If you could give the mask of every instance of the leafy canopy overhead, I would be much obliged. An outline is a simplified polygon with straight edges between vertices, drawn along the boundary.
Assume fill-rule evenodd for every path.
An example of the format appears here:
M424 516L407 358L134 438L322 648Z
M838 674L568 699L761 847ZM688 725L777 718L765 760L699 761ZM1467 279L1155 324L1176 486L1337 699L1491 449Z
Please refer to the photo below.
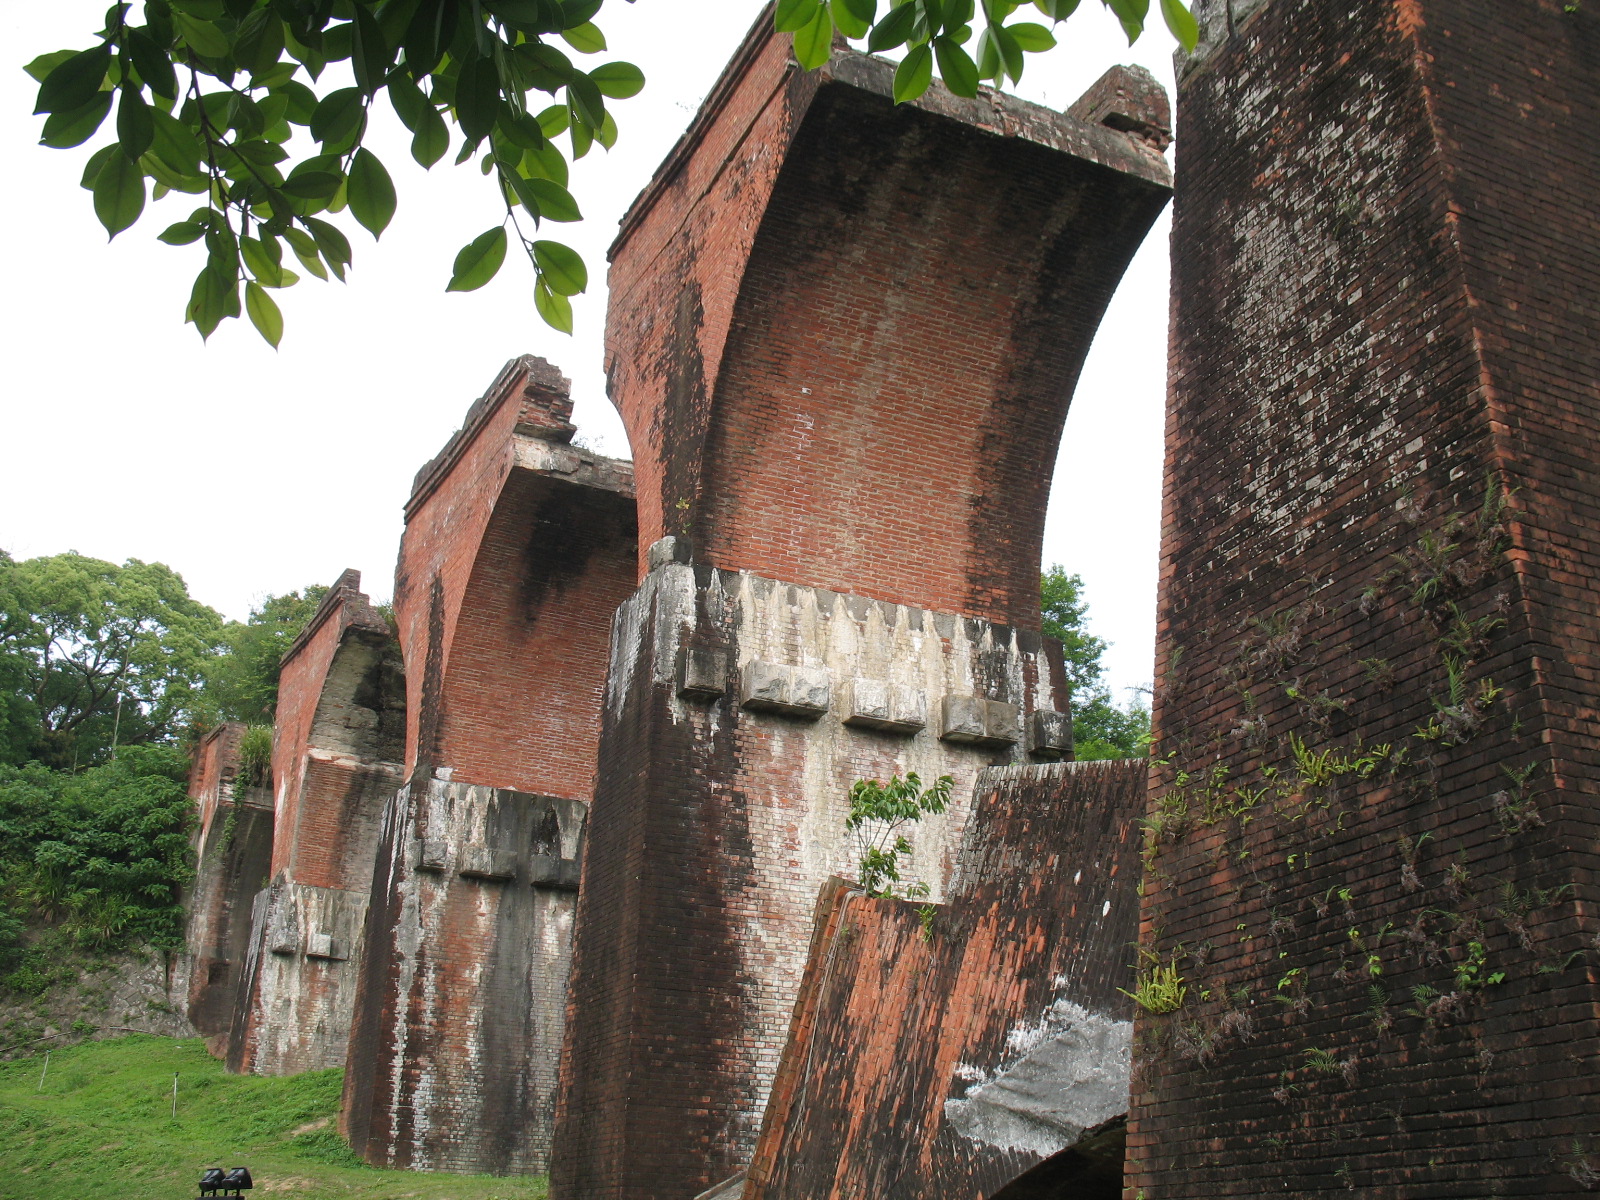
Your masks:
M608 47L597 21L604 0L145 0L112 5L91 46L44 54L26 67L40 85L35 112L44 115L43 145L70 149L100 138L81 176L97 217L112 237L138 223L150 200L177 193L196 196L197 208L158 235L171 246L195 246L205 255L184 315L207 338L224 319L247 315L262 337L277 347L285 324L274 293L299 281L297 270L342 281L354 258L345 213L377 239L391 222L399 199L389 171L365 141L373 106L381 95L412 135L411 154L429 169L456 148L455 164L474 161L499 191L506 217L469 241L455 257L446 290L473 291L497 275L513 236L532 264L535 309L555 330L572 331L571 297L586 290L589 272L580 254L558 240L538 236L544 225L577 222L582 214L568 187L571 166L597 143L609 150L619 134L609 102L634 97L645 85L641 70L621 60L585 65ZM877 51L906 48L893 85L898 103L916 99L938 75L956 95L974 96L981 81L1020 80L1026 54L1052 49L1056 36L1041 22L1014 19L1023 6L1009 0L855 0L778 0L776 29L792 34L796 59L809 69L827 61L836 31ZM1159 0L1164 20L1182 46L1193 48L1197 26L1181 0ZM1117 15L1132 42L1144 28L1150 0L1100 0ZM1054 24L1074 14L1081 0L1035 0L1031 7Z

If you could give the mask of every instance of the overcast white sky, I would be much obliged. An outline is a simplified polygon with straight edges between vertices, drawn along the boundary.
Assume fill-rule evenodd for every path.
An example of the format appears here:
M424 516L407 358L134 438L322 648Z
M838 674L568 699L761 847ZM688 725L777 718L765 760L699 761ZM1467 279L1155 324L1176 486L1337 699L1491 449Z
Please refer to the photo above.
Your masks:
M154 235L193 208L193 198L172 196L109 245L77 180L96 142L65 152L37 146L41 118L30 116L36 85L19 68L42 51L88 46L107 0L62 0L49 4L0 4L0 41L10 62L0 72L0 153L10 183L0 191L0 221L10 248L0 336L6 367L0 410L0 546L21 558L73 550L102 558L163 561L182 573L195 597L241 620L262 596L332 579L344 566L358 567L373 598L388 598L408 484L509 357L530 352L554 361L572 380L580 435L603 453L627 456L626 436L605 395L600 352L606 293L597 285L575 303L578 331L571 339L545 328L533 312L530 271L512 258L490 286L466 295L443 292L456 249L501 219L495 192L472 166L423 172L412 163L397 122L372 143L396 177L401 206L380 247L348 221L357 263L347 286L308 279L279 295L288 329L276 354L242 321L225 322L207 345L181 319L200 250L161 246ZM1106 661L1117 689L1148 683L1152 669L1167 311L1167 222L1164 216L1137 257L1105 320L1074 400L1052 493L1045 557L1085 576L1094 632L1114 643ZM606 7L609 54L643 67L646 91L615 107L623 135L609 156L597 148L572 173L586 222L562 228L596 271L620 215L682 131L759 9L759 0L643 0ZM1158 27L1130 49L1109 13L1085 3L1054 53L1030 59L1021 95L1063 109L1113 62L1142 62L1172 91L1171 39Z

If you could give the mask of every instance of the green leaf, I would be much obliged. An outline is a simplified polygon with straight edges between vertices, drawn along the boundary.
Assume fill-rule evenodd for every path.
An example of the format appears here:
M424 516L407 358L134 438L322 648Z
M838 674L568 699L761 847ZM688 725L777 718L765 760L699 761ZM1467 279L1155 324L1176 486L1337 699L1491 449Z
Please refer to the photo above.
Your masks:
M917 14L917 4L907 3L892 9L873 29L868 39L868 52L877 53L900 46L910 39L914 31Z
M117 122L117 132L122 151L131 160L137 160L151 147L154 137L154 126L150 108L139 90L124 84L118 109Z
M1075 12L1081 0L1035 0L1036 5L1042 13L1056 21L1065 20Z
M225 15L226 11L224 0L169 0L169 5L193 17L208 21L214 21Z
M93 203L95 213L112 238L136 222L142 212L146 198L143 171L123 154L113 154L107 158L94 184Z
M612 114L608 111L604 121L600 127L594 131L595 140L609 151L615 145L618 135L618 129Z
M543 132L547 138L553 138L568 129L570 122L570 114L568 106L560 103L548 107L536 115Z
M521 181L537 200L538 212L541 217L556 222L576 222L582 219L577 203L566 188L550 180L542 178L532 178Z
M158 235L158 239L164 243L175 246L191 244L201 238L206 232L205 226L193 221L177 222Z
M595 84L585 76L580 74L575 76L569 83L567 89L569 102L573 107L576 115L592 127L597 127L604 121L605 113L603 97Z
M832 19L836 27L848 38L855 39L865 37L869 31L876 16L876 0L831 0L830 5Z
M956 95L971 98L976 97L979 80L976 64L961 46L947 35L935 39L933 44L941 76L949 90Z
M1020 81L1025 63L1021 47L1009 29L1001 26L991 25L989 31L994 45L999 55L1005 71L1013 81Z
M106 161L118 149L113 145L109 145L100 148L92 154L86 162L84 170L80 180L80 185L83 189L92 191L100 172Z
M976 60L980 78L998 81L1003 77L1004 68L991 27L986 26L980 36L978 42Z
M591 23L586 23L561 31L560 37L580 53L589 54L602 52L607 49L606 40L601 30Z
M364 147L356 152L349 168L349 206L357 221L377 238L390 222L396 209L396 192L390 176L378 158Z
M124 46L140 77L154 94L173 99L178 95L177 78L170 56L145 32L136 28L130 28L125 31Z
M281 249L277 247L276 239L266 242L243 236L239 243L241 256L248 271L262 286L273 287L284 286L284 273L281 267ZM278 252L275 257L269 250L269 245Z
M283 22L279 14L270 5L254 8L238 26L234 34L235 44L232 52L235 63L256 79L278 68L286 45Z
M317 247L337 278L344 279L342 267L352 262L352 252L349 242L337 227L316 218L305 218L304 223L314 238Z
M1105 0L1122 25L1131 45L1136 42L1143 30L1145 18L1148 12L1148 0Z
M386 43L382 30L367 4L356 3L352 6L354 15L353 23L352 65L358 86L369 95L374 95L383 83L395 51Z
M150 151L169 167L182 175L195 175L199 173L202 153L199 141L187 125L158 108L151 108L150 113L153 124L153 139Z
M411 78L402 72L396 72L386 85L386 92L390 102L397 115L408 130L415 134L418 122L422 119L423 109L430 107L429 101Z
M830 9L825 5L818 4L814 17L794 35L794 50L797 61L806 69L814 69L826 63L831 55L834 27Z
M28 63L24 68L27 74L37 82L42 83L54 69L70 59L79 52L71 50L61 50L40 55Z
M319 102L310 119L310 132L317 141L327 143L337 143L358 128L364 115L363 104L363 95L360 89L354 87L339 89L330 93Z
M312 201L329 200L337 193L343 181L342 176L331 172L319 171L302 172L297 169L281 186L280 190L286 195L294 199Z
M281 313L276 303L263 287L254 282L248 282L245 286L245 308L250 320L260 334L274 349L278 348L283 332L283 322Z
M52 113L46 118L40 144L54 148L69 148L81 144L96 132L109 112L112 96L111 92L101 92L82 108Z
M36 101L35 114L77 110L87 105L101 89L110 65L110 46L103 44L75 54L55 67L41 84Z
M303 83L292 79L273 89L275 95L283 96L288 100L287 121L304 126L309 126L319 101L314 92Z
M778 0L774 13L774 27L777 32L795 33L814 20L817 10L822 6L819 0Z
M443 117L430 104L421 118L411 145L412 156L421 165L428 169L435 164L449 151L449 132Z
M319 279L328 280L328 275L319 255L314 239L303 230L290 226L284 230L284 237L298 259L305 268Z
M454 104L457 120L468 139L476 141L488 135L494 126L501 99L499 78L493 63L482 58L468 58L462 63L457 77Z
M548 140L535 116L525 112L512 116L503 111L497 123L497 130L492 136L498 144L508 142L518 149L517 158L522 149L535 149L546 145Z
M1056 46L1056 39L1049 29L1040 24L1029 22L1022 22L1005 27L1024 52L1038 53L1050 50Z
M555 144L547 144L544 148L524 150L520 167L521 173L528 176L536 176L549 179L564 187L568 185L569 173L567 161Z
M563 28L570 28L591 20L602 6L602 0L562 0Z
M929 45L925 44L911 48L896 70L893 85L893 95L896 103L905 103L923 95L931 84L933 57Z
M231 48L229 38L217 26L206 20L200 20L176 11L173 15L174 26L185 42L199 55L206 58L227 58Z
M572 334L574 325L571 304L567 297L556 292L540 277L535 284L535 302L537 311L546 324L560 332Z
M542 277L557 294L569 296L585 291L588 281L586 268L580 255L569 247L553 241L539 240L532 243L534 259Z
M1181 0L1161 0L1162 13L1167 26L1186 53L1192 53L1197 45L1199 31L1196 19Z
M503 224L484 233L463 248L455 258L451 280L447 286L447 291L469 291L478 289L490 281L498 271L504 260L507 247L507 235Z
M617 61L605 64L589 73L589 78L602 95L614 99L626 99L638 94L645 85L645 76L638 67L630 63Z

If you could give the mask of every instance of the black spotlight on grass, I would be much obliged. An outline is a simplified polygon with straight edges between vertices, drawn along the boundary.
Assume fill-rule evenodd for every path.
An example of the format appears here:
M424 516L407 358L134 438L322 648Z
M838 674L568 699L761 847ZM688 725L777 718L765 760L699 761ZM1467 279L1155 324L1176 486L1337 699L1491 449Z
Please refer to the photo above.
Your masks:
M205 1200L209 1197L241 1196L243 1191L253 1189L253 1180L247 1167L237 1167L225 1172L220 1168L208 1168L202 1175L199 1186L201 1200Z

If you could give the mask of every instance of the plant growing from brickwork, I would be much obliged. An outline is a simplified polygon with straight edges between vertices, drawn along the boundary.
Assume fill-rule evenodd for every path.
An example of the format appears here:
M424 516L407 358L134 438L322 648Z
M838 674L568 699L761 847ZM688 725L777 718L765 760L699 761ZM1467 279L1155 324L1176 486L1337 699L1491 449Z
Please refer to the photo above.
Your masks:
M923 897L930 891L926 883L903 885L902 863L913 855L913 848L903 831L928 816L946 812L954 779L948 775L941 776L926 789L917 773L909 771L903 780L896 774L886 785L876 780L859 780L851 787L845 827L854 837L857 854L857 882L870 898ZM924 916L925 931L932 918Z
M273 744L273 728L269 725L251 725L241 736L238 750L239 764L236 780L236 786L252 787L270 784L270 768Z
M205 256L184 315L207 338L223 320L245 315L274 347L283 334L283 315L272 294L300 280L290 261L318 279L343 279L354 258L347 230L331 219L346 213L377 239L398 208L391 173L366 142L372 108L384 96L410 134L413 159L431 169L458 143L454 163L473 162L489 178L501 220L467 243L456 257L445 290L474 291L498 274L513 236L531 265L535 308L548 326L572 332L571 296L587 290L589 272L581 256L561 241L531 236L542 225L581 221L580 209L568 187L570 170L596 143L609 151L620 134L610 102L638 95L646 80L637 66L617 60L587 67L586 57L607 52L597 0L201 0L148 0L113 4L90 46L42 54L26 67L40 85L34 112L45 116L41 143L54 148L78 148L105 131L82 173L96 216L113 238L139 221L150 200L191 194L199 206L158 235L168 245L202 247ZM893 85L897 103L920 97L937 73L957 95L974 96L981 81L1020 80L1026 54L1053 49L1056 36L1041 23L1015 20L1016 0L835 0L779 0L774 20L803 66L815 69L830 58L835 30L876 50L907 48ZM1185 50L1196 45L1197 25L1181 0L1158 0L1166 23ZM1105 0L1133 41L1143 30L1149 0ZM1034 0L1038 11L1055 24L1073 14L1080 0Z
M1398 673L1386 658L1355 663L1364 692L1335 696L1318 682L1322 653L1308 632L1325 607L1310 601L1243 624L1224 682L1236 689L1247 719L1224 732L1167 731L1169 751L1153 763L1167 778L1153 796L1145 828L1146 880L1158 899L1146 918L1157 931L1163 926L1167 855L1185 855L1185 866L1234 873L1236 898L1258 901L1243 913L1220 965L1212 948L1163 947L1159 932L1140 947L1144 962L1159 965L1166 988L1187 976L1190 988L1181 1020L1146 1004L1141 1043L1171 1063L1206 1066L1251 1036L1255 1025L1238 1020L1250 1001L1235 1001L1242 975L1285 1027L1307 1020L1340 1029L1346 1046L1319 1032L1318 1046L1291 1056L1267 1087L1283 1105L1294 1105L1315 1079L1351 1087L1358 1046L1385 1038L1433 1040L1457 1026L1473 1039L1480 1077L1492 1069L1493 1057L1472 1032L1473 1013L1512 978L1560 974L1600 950L1597 944L1539 958L1538 915L1568 901L1572 884L1545 878L1531 847L1516 856L1519 877L1474 880L1460 846L1445 842L1437 864L1425 853L1440 835L1433 828L1400 828L1369 842L1370 854L1389 853L1397 873L1379 886L1384 904L1415 904L1410 911L1371 912L1366 898L1341 877L1349 844L1342 841L1387 799L1422 814L1439 801L1441 774L1468 742L1479 755L1490 736L1521 737L1521 722L1506 702L1508 694L1478 667L1506 625L1507 594L1482 595L1506 559L1505 488L1490 478L1480 507L1433 522L1413 498L1400 509L1416 531L1411 547L1394 556L1355 606L1369 618L1387 605L1421 628L1431 657L1430 719L1387 744L1333 736L1335 725L1360 716L1365 695L1393 691ZM1543 825L1536 800L1535 763L1502 762L1507 784L1489 798L1494 825L1513 851L1519 838ZM1275 692L1292 702L1292 727L1276 729L1261 716L1258 698ZM1153 969L1139 977L1140 989L1155 998ZM1406 1003L1381 986L1397 975Z

